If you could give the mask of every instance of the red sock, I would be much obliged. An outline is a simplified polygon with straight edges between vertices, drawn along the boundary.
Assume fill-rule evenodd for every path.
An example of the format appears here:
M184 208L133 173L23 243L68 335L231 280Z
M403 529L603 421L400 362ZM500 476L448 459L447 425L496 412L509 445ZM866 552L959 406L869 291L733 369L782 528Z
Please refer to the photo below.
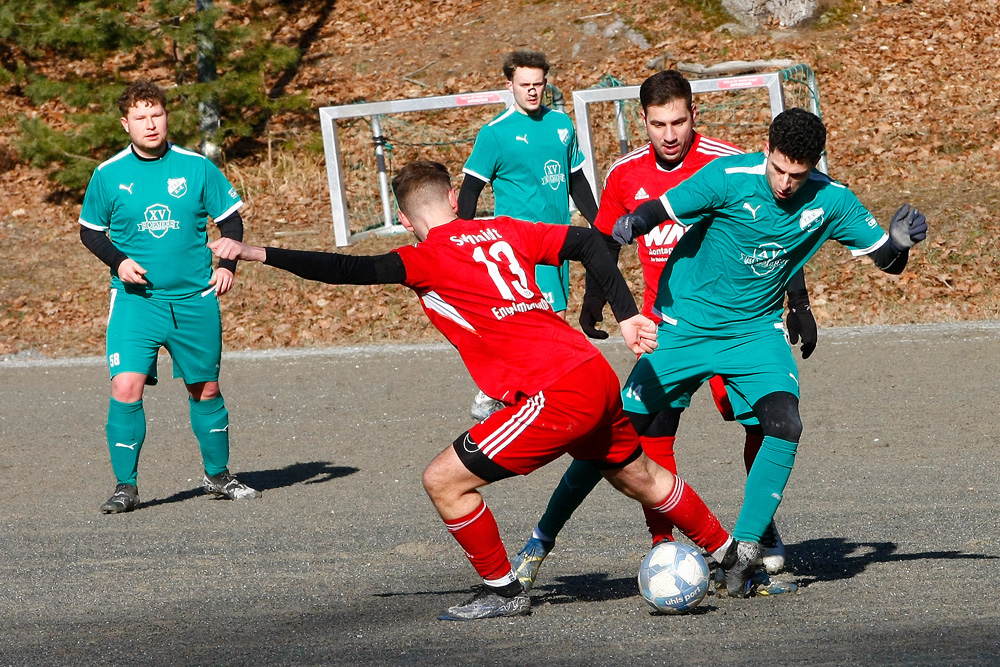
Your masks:
M750 471L754 461L762 445L764 435L747 432L744 449L744 460L747 473Z
M676 475L677 469L674 453L675 436L661 436L657 437L641 436L639 439L643 450L649 458L661 466Z
M667 469L676 475L676 463L674 455L674 448L675 436L664 436L656 437L640 436L640 442L644 451L648 457L662 467ZM666 540L672 541L673 522L664 514L649 508L643 507L647 527L652 537L653 544Z
M718 519L708 508L698 494L679 477L675 477L674 487L669 496L652 508L654 512L662 513L696 544L710 552L714 552L726 543L730 536L722 527Z
M512 570L492 512L483 501L473 512L461 518L445 521L445 526L463 548L469 561L484 580L490 582L508 578L513 581Z

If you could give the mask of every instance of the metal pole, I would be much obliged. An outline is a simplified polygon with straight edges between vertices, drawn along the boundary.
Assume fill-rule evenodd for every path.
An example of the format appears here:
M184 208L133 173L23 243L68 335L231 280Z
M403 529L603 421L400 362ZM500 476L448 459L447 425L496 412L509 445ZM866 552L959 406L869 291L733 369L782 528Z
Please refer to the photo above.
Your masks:
M629 138L627 132L625 114L625 102L621 101L615 103L616 111L616 123L620 148L620 154L624 155L629 152Z
M198 16L197 33L197 55L196 60L198 80L201 83L211 83L217 79L217 69L215 53L214 23L202 13L212 9L213 0L196 0L195 5ZM216 142L216 135L221 124L220 111L213 93L208 99L199 103L199 129L202 142L201 147L204 155L217 164L221 158L221 148Z
M372 115L371 122L377 167L379 187L383 210L384 226L388 228L393 226L394 218L392 203L389 190L389 184L385 159L385 139L382 133L379 115Z

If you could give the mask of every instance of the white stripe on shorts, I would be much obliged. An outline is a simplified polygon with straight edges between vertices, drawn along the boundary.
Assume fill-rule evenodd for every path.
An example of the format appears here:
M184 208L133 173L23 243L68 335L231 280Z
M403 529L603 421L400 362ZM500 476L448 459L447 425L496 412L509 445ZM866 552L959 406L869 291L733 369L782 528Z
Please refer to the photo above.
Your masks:
M544 394L540 392L527 400L526 404L511 418L488 436L479 445L481 452L491 459L513 441L537 418L544 406Z

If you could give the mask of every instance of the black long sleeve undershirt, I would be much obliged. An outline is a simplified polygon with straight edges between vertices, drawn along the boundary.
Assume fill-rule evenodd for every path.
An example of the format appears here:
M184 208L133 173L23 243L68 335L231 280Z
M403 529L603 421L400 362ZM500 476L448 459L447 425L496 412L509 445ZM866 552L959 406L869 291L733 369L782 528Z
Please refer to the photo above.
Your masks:
M639 313L637 306L625 280L617 268L617 255L612 255L602 234L594 228L570 227L563 247L560 251L560 260L576 260L584 264L588 281L603 294L611 307L616 319L620 322Z
M313 251L295 250L267 247L265 264L287 271L306 279L332 284L368 285L379 284L400 284L406 279L405 265L397 252L374 256L359 256Z
M459 218L467 220L475 219L479 196L487 183L466 173L458 195L458 209L457 214Z
M222 237L233 239L237 241L242 241L244 236L244 224L238 210L228 217L217 223ZM218 264L218 268L225 268L236 274L237 260L221 259Z
M901 274L908 262L908 249L899 249L892 241L891 237L884 244L868 255L875 265L883 271L890 274L897 275Z
M106 232L95 230L81 225L80 230L81 241L85 247L110 268L112 273L116 275L120 264L129 257L113 243ZM218 224L222 236L239 241L243 240L244 228L243 221L238 210ZM220 260L218 268L225 268L236 273L237 260Z
M129 257L113 244L106 232L99 231L80 225L80 240L87 249L110 268L113 274L117 275L118 269L121 263Z
M593 191L583 169L579 169L571 173L568 184L569 193L573 200L577 208L590 225L593 225L598 211L598 206L594 196Z
M405 265L397 253L372 256L359 256L313 251L295 250L267 247L265 264L290 272L302 278L333 284L369 285L374 284L396 284L404 282L406 277ZM582 262L598 287L607 299L618 322L633 316L639 312L631 293L615 262L606 250L598 232L588 228L568 227L566 238L559 254L560 261L573 260Z

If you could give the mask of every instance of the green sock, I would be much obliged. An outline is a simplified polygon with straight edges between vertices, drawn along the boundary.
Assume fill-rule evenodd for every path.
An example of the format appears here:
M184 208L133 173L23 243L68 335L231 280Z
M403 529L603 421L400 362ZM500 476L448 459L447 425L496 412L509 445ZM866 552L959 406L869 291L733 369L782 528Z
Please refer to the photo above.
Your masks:
M136 485L138 460L146 433L146 423L142 399L133 403L123 403L111 398L109 404L106 432L112 467L118 483Z
M783 491L791 473L798 444L766 435L747 478L744 501L732 535L738 540L759 542L782 499Z
M199 443L203 460L205 472L210 476L215 476L227 470L229 458L229 417L222 395L214 398L200 401L196 401L189 397L190 416L192 429Z
M554 541L559 532L577 508L603 477L599 469L593 464L587 461L579 460L574 460L565 473L551 497L547 507L538 524L538 530L548 538Z

